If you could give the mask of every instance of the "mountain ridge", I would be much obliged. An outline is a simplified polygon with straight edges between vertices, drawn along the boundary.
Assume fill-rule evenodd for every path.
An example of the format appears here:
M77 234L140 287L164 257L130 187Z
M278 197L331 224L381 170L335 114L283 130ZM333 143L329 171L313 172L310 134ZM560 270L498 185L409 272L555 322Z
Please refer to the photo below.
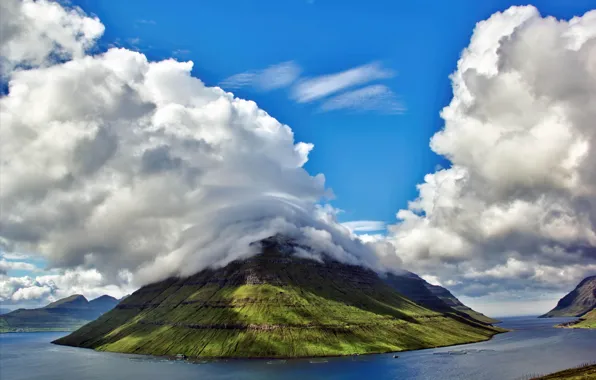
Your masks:
M41 308L27 309L22 308L0 315L0 332L24 331L28 332L41 331L71 331L95 319L104 313L112 309L119 302L116 298L106 295L101 296L89 301L82 295L76 294L55 301Z
M549 312L541 316L542 318L555 317L580 317L589 312L596 307L596 276L590 276L585 278L570 292L558 301L557 305Z
M419 276L409 271L405 271L402 273L386 273L382 278L395 290L421 305L437 311L444 312L453 310L467 318L471 318L486 324L493 324L500 321L486 316L466 306L447 289L440 286L431 284Z

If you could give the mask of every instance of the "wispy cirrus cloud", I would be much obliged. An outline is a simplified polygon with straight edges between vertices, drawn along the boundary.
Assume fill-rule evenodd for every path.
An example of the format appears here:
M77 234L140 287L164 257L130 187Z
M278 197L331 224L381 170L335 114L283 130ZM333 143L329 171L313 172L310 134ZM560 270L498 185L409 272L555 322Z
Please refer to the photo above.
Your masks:
M140 19L135 21L135 24L151 25L155 25L157 23L153 20L149 19Z
M348 229L353 232L367 232L380 231L386 229L386 223L382 221L364 220L357 221L351 221L342 223L342 225Z
M178 57L187 55L191 53L191 51L187 49L177 49L172 52L173 55Z
M393 71L385 68L378 62L373 62L368 64L349 69L338 73L324 75L303 80L294 87L292 96L298 103L305 103L314 101L342 91L349 88L368 83L372 81L391 78L396 74Z
M261 70L254 70L236 74L227 78L220 83L220 86L227 89L236 89L249 86L254 87L260 90L267 91L288 87L298 79L302 70L299 65L292 61L288 61L273 65Z
M39 268L33 264L27 262L21 261L11 261L0 258L0 275L6 274L10 271L14 270L31 271L40 271L40 268Z
M398 100L394 92L385 85L371 85L359 89L342 93L323 102L320 108L321 111L330 111L343 109L357 111L374 111L382 113L396 114L403 113L406 109L404 105Z
M289 98L298 103L312 103L320 101L319 111L324 112L339 110L349 110L359 112L370 112L392 114L398 114L405 111L405 106L399 101L397 96L387 85L369 83L395 77L395 72L385 67L377 61L355 67L339 72L312 77L304 77L300 79L302 69L294 60L273 65L261 70L252 70L233 75L220 82L220 87L230 90L246 87L250 87L265 91L289 87Z

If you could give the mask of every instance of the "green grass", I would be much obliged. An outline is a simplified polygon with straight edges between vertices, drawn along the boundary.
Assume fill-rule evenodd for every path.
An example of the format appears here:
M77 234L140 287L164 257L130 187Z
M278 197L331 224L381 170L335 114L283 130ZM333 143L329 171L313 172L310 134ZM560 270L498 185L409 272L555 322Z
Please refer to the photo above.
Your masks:
M371 272L341 264L324 265L308 260L275 261L261 255L244 263L232 263L228 267L214 271L205 271L186 279L172 279L142 288L123 301L118 307L66 337L59 339L56 343L92 348L99 350L142 354L169 355L183 354L189 357L293 357L346 355L408 350L458 344L488 339L500 330L461 317L441 314L421 307L392 290ZM264 283L246 284L244 277L248 272L265 279Z
M583 380L596 379L596 364L586 364L575 368L569 369L544 376L540 377L534 377L530 380Z
M574 322L559 325L560 327L573 328L579 328L592 329L596 328L596 309L593 309Z

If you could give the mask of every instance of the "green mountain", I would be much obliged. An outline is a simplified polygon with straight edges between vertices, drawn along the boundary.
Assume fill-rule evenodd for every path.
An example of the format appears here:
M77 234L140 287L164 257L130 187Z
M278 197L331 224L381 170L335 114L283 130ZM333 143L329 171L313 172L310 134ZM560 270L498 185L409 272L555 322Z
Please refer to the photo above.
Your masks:
M575 289L562 298L554 309L543 315L540 317L580 317L596 307L596 276L592 276L586 278L579 283Z
M442 313L420 306L392 289L372 270L327 259L323 262L293 256L295 243L280 236L262 240L262 253L245 260L233 262L220 269L207 269L187 278L172 278L143 287L125 299L113 310L54 343L109 351L144 354L171 355L183 354L189 357L296 357L376 353L426 348L486 340L502 330L460 316L455 313Z
M466 318L470 318L486 324L493 324L499 321L486 316L472 309L465 305L448 290L440 286L432 285L414 273L405 271L400 274L387 273L383 278L387 284L397 291L420 305L435 311L444 312L455 312Z
M119 302L115 298L105 295L90 301L81 295L73 295L51 303L43 308L31 309L19 309L0 316L0 332L25 331L72 331L95 319L104 313L112 309Z

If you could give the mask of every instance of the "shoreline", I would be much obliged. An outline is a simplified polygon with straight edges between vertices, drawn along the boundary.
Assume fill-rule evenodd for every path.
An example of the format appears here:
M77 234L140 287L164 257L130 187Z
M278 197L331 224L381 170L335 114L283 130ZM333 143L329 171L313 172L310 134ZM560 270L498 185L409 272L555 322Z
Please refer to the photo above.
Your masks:
M177 358L177 355L161 355L137 353L131 353L115 351L99 350L92 348L61 344L54 341L49 343L61 346L92 350L97 352L138 356L158 358L166 359L174 361L181 361L196 364L192 362L217 361L258 361L287 360L331 359L336 358L361 357L361 356L382 355L393 354L417 351L431 350L440 348L455 347L469 344L473 344L485 342L492 340L494 336L514 331L515 330L500 328L506 331L498 331L487 339L447 345L397 351L370 352L339 355L296 356L283 356L265 357L265 356L251 357L214 356Z

